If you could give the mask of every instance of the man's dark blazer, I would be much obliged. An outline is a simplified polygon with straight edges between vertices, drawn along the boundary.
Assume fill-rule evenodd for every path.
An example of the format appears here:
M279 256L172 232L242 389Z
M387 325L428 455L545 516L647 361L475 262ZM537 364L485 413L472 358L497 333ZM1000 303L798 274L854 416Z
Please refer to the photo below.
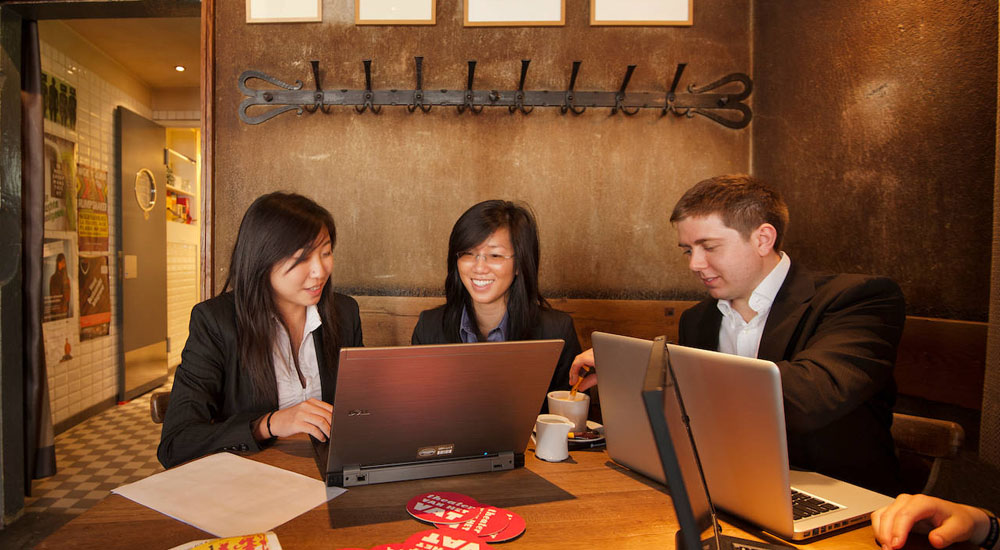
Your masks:
M278 408L277 397L263 399L254 395L251 382L245 370L240 368L235 302L231 291L203 302L193 307L189 328L189 336L176 372L157 452L159 461L167 468L197 457L221 451L238 451L261 450L260 443L252 436L251 423L263 415ZM362 332L357 301L350 297L334 293L334 304L341 346L362 346ZM325 366L322 350L322 329L316 329L313 334L319 368L323 402L334 403L337 365Z
M758 358L777 363L781 377L790 462L792 466L815 471L891 495L898 493L900 482L894 444L890 430L896 390L892 373L905 319L905 300L897 284L888 278L857 275L812 273L793 263L771 307L759 346ZM681 315L679 330L679 344L709 350L717 350L722 315L714 298L701 302Z
M582 351L572 318L564 312L550 309L540 311L540 320L531 331L528 340L559 339L565 341L549 386L549 391L569 390L570 386L568 381L570 367L574 358ZM417 323L412 334L411 341L413 345L456 343L461 342L459 335L446 336L443 323L444 305L439 307L421 312Z

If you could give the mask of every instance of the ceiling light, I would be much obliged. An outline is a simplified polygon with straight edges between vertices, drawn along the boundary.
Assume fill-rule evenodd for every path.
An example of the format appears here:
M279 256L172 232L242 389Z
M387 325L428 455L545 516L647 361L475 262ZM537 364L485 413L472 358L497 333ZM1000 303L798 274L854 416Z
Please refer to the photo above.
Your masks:
M178 65L174 67L177 72L183 72L185 71L185 67L181 65Z

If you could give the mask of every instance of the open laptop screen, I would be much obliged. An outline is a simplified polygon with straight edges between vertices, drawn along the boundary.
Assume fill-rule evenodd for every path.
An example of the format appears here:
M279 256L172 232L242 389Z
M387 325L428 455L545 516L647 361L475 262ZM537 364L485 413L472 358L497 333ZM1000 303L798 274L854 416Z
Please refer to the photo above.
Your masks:
M535 419L541 408L563 345L562 339L533 341L370 348L342 348L340 355L326 474L335 478L346 470L366 472L361 479L340 480L348 484L414 479L506 468L489 462L499 454L523 456ZM470 470L467 462L478 459L479 466ZM392 475L379 476L379 470L391 469Z

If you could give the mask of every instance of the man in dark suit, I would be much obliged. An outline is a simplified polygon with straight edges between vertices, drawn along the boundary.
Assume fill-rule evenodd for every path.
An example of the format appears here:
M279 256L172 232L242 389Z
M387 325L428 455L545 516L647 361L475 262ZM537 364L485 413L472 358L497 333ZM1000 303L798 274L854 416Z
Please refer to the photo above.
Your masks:
M682 345L775 361L781 374L790 464L894 495L899 489L898 466L890 431L895 393L892 371L905 317L905 301L897 284L887 278L858 275L814 273L795 262L780 249L788 220L787 206L775 190L744 174L706 179L688 190L676 204L670 219L678 231L678 243L694 273L712 296L681 314L679 340ZM580 364L593 363L585 351L570 370L573 383Z

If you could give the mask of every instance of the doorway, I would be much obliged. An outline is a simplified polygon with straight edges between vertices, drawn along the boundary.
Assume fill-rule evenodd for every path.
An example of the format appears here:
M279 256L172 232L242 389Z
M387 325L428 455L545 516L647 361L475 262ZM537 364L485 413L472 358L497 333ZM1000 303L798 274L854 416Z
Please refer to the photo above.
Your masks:
M107 275L109 287L117 268L115 222L110 213L117 205L118 183L112 175L113 170L104 168L114 162L112 145L95 146L79 137L99 138L109 145L113 137L113 110L118 104L129 105L129 86L108 86L107 79L94 78L94 58L86 57L95 47L95 41L86 38L78 41L87 47L64 48L60 58L56 48L46 48L59 60L56 67L70 72L56 84L56 108L47 107L50 118L44 127L72 144L72 154L85 166L98 172L83 170L70 175L92 195L106 183L107 246L103 255L108 265L89 257L94 251L79 252L81 242L87 247L101 246L101 210L97 208L86 214L90 234L82 238L79 233L69 243L47 242L47 251L52 253L56 273L59 264L56 250L61 244L69 248L76 245L77 256L66 260L70 302L64 310L62 300L53 300L53 296L63 292L49 290L49 312L58 316L69 310L77 321L76 334L88 333L83 341L117 341L119 317L115 306L108 312L116 317L106 324L101 314L88 315L85 323L81 318L81 298L95 298L101 282L80 279L79 273ZM130 0L122 2L107 2L30 0L0 3L0 19L3 25L0 47L0 118L4 128L3 158L18 159L21 152L18 130L21 105L19 86L22 20L54 25L97 20L142 20L159 19L167 25L175 18L194 20L189 42L194 53L194 61L187 64L187 74L194 78L192 107L180 107L178 95L148 93L143 103L147 109L157 108L158 113L148 112L148 116L164 125L198 131L211 144L210 133L201 127L204 121L211 121L212 102L202 100L203 95L211 98L213 41L211 32L201 32L202 25L211 28L214 9L213 0ZM4 443L0 481L0 527L18 516L24 505L24 488L32 483L23 470L24 445L21 415L24 388L20 366L24 352L21 334L31 328L23 326L20 305L20 283L17 277L0 287L3 298L3 320L0 341L4 359L0 366L0 393L4 405L0 425ZM97 402L72 414L65 414L55 428L62 430L114 404L117 399L117 349L72 342L68 351L64 336L59 361L65 367L74 362L100 365L104 369L98 374L77 368L46 373L49 382L76 389L82 394L86 388L102 392ZM7 207L20 201L20 167L15 163L5 163L0 179L2 202L0 217L3 227L21 227L21 209ZM194 289L202 289L206 277L201 271L206 262L196 261L192 269L196 271ZM4 247L3 260L19 267L22 258L13 247L9 255ZM128 52L129 48L109 47L110 58ZM200 244L207 237L199 235L194 239L199 257L206 248ZM67 397L53 397L53 407L63 406L66 413ZM204 171L210 175L211 155L199 154L198 159L205 158ZM193 199L198 203L194 211L206 212L200 201L211 193L204 193ZM110 98L112 106L104 109L94 98ZM199 190L208 191L211 180L203 176ZM81 33L59 31L52 40ZM78 216L81 200L74 200L72 212ZM101 93L86 93L88 86L102 87ZM110 67L121 69L124 62L114 59ZM79 123L78 129L67 130L63 123L68 124ZM211 151L211 147L200 143L198 152ZM199 91L198 81L206 81L206 87ZM201 227L205 229L204 216L199 215ZM76 162L62 163L77 169ZM60 76L54 69L49 76ZM61 84L67 84L64 94Z
M67 178L87 183L79 188L105 190L88 199L81 196L47 197L47 207L71 214L57 234L74 254L72 265L94 267L72 281L76 310L59 324L44 323L53 417L56 434L119 402L128 400L165 382L168 368L177 364L186 336L188 313L201 296L186 291L180 300L171 287L186 289L199 287L196 269L200 252L196 199L199 195L197 166L200 144L183 143L184 154L167 146L167 128L187 131L200 125L200 19L196 17L100 18L43 20L39 22L43 76L54 100L46 111L45 130L63 143ZM158 137L147 143L141 168L126 152L150 132ZM146 120L147 131L119 134L118 122ZM140 172L146 180L147 209L139 207ZM176 268L184 270L187 280L167 276ZM105 288L111 300L101 301L98 293ZM168 236L181 239L180 247L168 241ZM182 230L168 232L168 224ZM181 327L173 335L167 327Z

